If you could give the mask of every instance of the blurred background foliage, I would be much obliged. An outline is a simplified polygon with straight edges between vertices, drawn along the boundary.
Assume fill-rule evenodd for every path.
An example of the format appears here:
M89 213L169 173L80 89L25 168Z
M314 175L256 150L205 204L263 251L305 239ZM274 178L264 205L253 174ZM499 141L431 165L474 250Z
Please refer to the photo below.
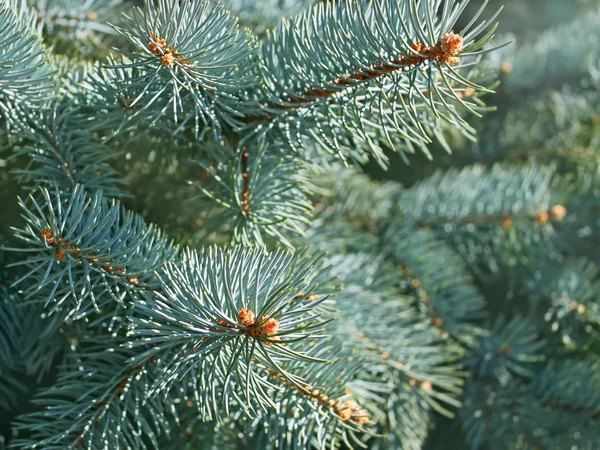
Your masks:
M190 209L182 214L178 205L193 196L196 190L185 183L198 168L185 165L186 149L177 148L177 153L172 152L166 137L149 133L141 139L137 135L133 142L119 135L113 146L120 150L120 160L113 165L128 174L129 190L136 201L136 209L150 222L156 223L176 236L200 227L204 219ZM504 5L496 42L516 41L505 51L511 53L517 48L536 40L544 30L569 22L588 11L596 11L599 3L594 0L528 0L491 0L489 11ZM509 93L501 83L495 94L485 97L487 104L496 106L499 110L487 114L483 120L470 118L479 133L479 147L490 154L499 139L509 139L518 132L515 138L533 140L538 135L538 141L550 142L549 128L554 126L547 121L532 126L526 121L522 130L503 129L505 116L522 114L531 119L529 111L536 106L526 101L533 93ZM388 152L389 167L383 170L375 160L368 163L364 168L373 178L399 181L405 186L409 186L433 173L439 168L458 167L474 162L473 146L459 137L451 143L453 154L449 155L445 149L434 144L429 147L433 160L420 153L412 154L408 165L399 153ZM316 0L266 0L270 7L264 8L265 1L225 0L224 4L240 17L243 24L252 28L260 33L275 25L281 17L296 14ZM102 39L108 39L108 46L98 44L99 37L82 25L80 29L86 29L85 39L70 40L66 37L78 35L78 27L68 23L69 33L59 32L56 24L46 29L49 44L54 46L55 52L73 58L80 54L92 55L102 61L110 45L123 49L127 44L117 41L117 36L102 34ZM0 175L2 186L0 201L3 206L0 235L9 237L7 226L18 213L18 206L11 201L20 191L9 170L1 170ZM557 108L569 108L561 103L560 94L561 85L550 81L537 87L534 93L540 102L554 101ZM3 132L0 139L4 143L0 157L0 166L9 169L23 163L9 158L10 148ZM472 1L463 17L463 21L472 16L481 6L480 2ZM146 151L148 146L144 139L164 144L164 151ZM75 74L85 69L64 61L64 70ZM74 12L81 3L71 0L60 0L61 7L73 5ZM490 164L501 158L491 155L483 160ZM47 4L44 0L29 0L35 6ZM524 155L510 154L514 160L524 159ZM131 4L141 4L142 0L133 0ZM264 17L265 11L272 13L272 17ZM162 189L160 185L168 185L170 189ZM544 68L539 66L538 71L544 74ZM593 135L595 125L587 135ZM117 11L123 7L120 3Z

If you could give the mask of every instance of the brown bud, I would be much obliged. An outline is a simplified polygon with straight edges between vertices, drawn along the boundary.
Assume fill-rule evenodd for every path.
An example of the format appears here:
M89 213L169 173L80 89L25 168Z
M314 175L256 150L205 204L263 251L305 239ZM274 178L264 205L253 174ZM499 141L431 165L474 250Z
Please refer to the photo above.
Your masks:
M246 308L242 308L239 313L238 316L238 322L243 325L246 326L252 326L254 323L254 319L255 317L253 312Z
M411 46L414 51L418 53L422 53L423 49L424 51L424 46L422 43L418 42L414 43L413 42L412 46Z
M573 300L570 304L570 308L572 311L576 311L577 310L579 305L577 301Z
M339 417L344 421L346 421L350 419L352 414L352 411L349 409L345 409L338 412Z
M219 318L215 319L218 324L224 327L230 328L230 327L227 322Z
M502 74L507 75L511 74L513 71L513 67L511 63L509 62L503 62L501 65L500 70Z
M538 212L537 219L538 223L542 224L546 224L548 222L549 218L549 214L546 212L540 212L539 214Z
M460 62L460 58L458 57L452 56L448 56L445 58L446 62L450 65L454 65Z
M153 40L148 45L148 46L153 54L157 55L161 55L166 52L168 51L168 50L165 39L155 37L155 36L152 32L151 37Z
M363 425L368 422L369 422L369 417L365 415L363 415L353 418L353 421L359 425Z
M261 334L267 335L271 335L276 334L279 330L279 321L273 318L268 318L263 324L260 329Z
M442 36L441 41L441 48L445 55L457 55L461 50L463 46L464 42L463 38L457 34L451 33L447 33Z
M171 52L167 52L162 56L161 60L163 65L168 66L172 65L176 58Z
M563 220L567 213L567 209L564 206L560 205L556 205L551 208L551 209L550 213L553 220L559 221Z
M317 398L319 401L323 403L327 401L328 400L328 396L325 394L320 394Z
M44 240L49 244L53 244L54 242L54 237L52 232L51 229L47 228L44 228L41 233L42 239L46 239Z
M345 409L347 408L353 411L357 409L359 407L358 406L357 402L351 399L352 400L348 400L340 404L339 407L341 409Z

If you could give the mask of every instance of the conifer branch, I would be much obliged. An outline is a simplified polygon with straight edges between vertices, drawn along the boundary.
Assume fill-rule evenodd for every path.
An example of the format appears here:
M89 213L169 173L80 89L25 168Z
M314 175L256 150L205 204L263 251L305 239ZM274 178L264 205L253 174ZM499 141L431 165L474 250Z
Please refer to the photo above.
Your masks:
M307 398L311 399L326 408L330 409L344 421L351 420L359 425L363 425L369 421L368 413L360 408L357 402L352 400L337 401L329 397L326 392L316 389L312 390L310 385L306 384L296 385L290 384L288 380L280 373L272 370L268 370L269 375L275 378L282 379L282 382L299 392Z
M55 301L59 307L70 299L75 303L66 307L72 314L80 314L79 309L97 311L101 309L96 300L122 303L126 292L151 289L155 286L154 271L176 256L178 250L155 228L144 224L140 217L123 210L117 202L106 202L99 191L90 199L79 184L68 197L62 195L58 189L51 193L46 189L40 189L41 204L30 194L29 205L21 201L27 224L25 228L16 230L16 236L28 244L28 248L12 250L38 253L19 263L28 267L29 271L14 283L19 284L29 281L29 285L25 290L28 296L37 295L43 288L47 304ZM89 300L91 304L83 303Z
M41 28L35 21L35 15L26 5L25 1L15 0L3 0L0 4L0 42L2 46L0 53L0 114L10 124L14 119L11 115L13 108L30 107L36 109L43 105L52 94L54 86L54 74L47 59L47 55L42 45L41 38Z
M478 106L461 93L466 89L486 90L468 79L471 75L459 67L453 68L460 58L478 55L493 36L495 16L472 29L473 25L457 33L450 31L465 5L451 2L436 16L437 3L388 0L375 3L364 0L342 0L331 3L315 5L298 17L283 22L265 41L261 49L263 79L255 93L262 110L245 115L250 121L244 130L252 126L261 139L273 133L298 151L317 137L320 148L345 160L352 147L363 146L365 152L385 163L381 146L384 142L397 151L412 151L414 146L423 147L435 139L441 139L439 129L444 121L472 135L472 129L457 111L459 107L475 113ZM256 116L268 119L255 127ZM379 124L367 131L365 122ZM383 129L395 130L386 133Z
M142 361L156 354L161 354L164 361L164 375L158 379L152 389L164 389L197 365L207 367L201 374L209 384L201 390L214 389L214 370L229 373L232 381L222 386L223 401L231 396L246 397L247 403L254 401L268 405L273 403L262 391L264 382L258 368L266 367L284 375L289 382L300 384L298 376L285 370L282 366L286 360L323 363L312 355L311 347L302 341L319 338L319 332L326 322L320 318L316 308L323 300L305 304L292 300L299 290L307 290L307 281L310 265L317 261L307 261L297 268L294 256L280 251L272 254L236 248L226 252L213 249L198 254L188 250L180 265L167 265L160 277L160 289L153 293L144 293L145 300L134 305L137 316L131 318L134 327L130 334L140 339L131 346L152 346L136 359ZM219 409L212 399L207 409L214 413Z
M121 13L127 5L127 0L87 0L83 2L75 0L32 0L36 10L36 20L39 25L43 24L47 33L54 37L62 32L73 38L89 38L94 32L108 35L115 34L114 30L106 22Z
M334 80L324 83L328 87L316 87L299 95L291 95L285 103L274 103L265 107L269 114L265 117L270 120L277 111L283 112L299 108L339 93L346 89L352 88L362 83L366 83L381 77L388 76L395 72L405 72L428 64L434 61L451 65L457 64L460 60L459 56L463 46L463 37L453 33L447 33L442 36L439 42L432 47L422 43L416 42L411 45L414 54L400 57L373 66L351 75L345 75Z
M240 30L237 21L220 5L205 0L199 1L144 0L144 9L136 8L133 15L124 15L123 27L114 26L115 31L129 41L136 52L122 52L131 62L124 61L110 67L115 70L142 69L128 81L137 88L137 95L130 101L133 106L146 99L159 104L158 108L163 110L172 109L173 120L181 123L180 127L193 120L195 133L199 133L201 124L212 127L217 133L223 125L240 117L249 106L239 95L256 84L256 43L248 30ZM189 28L181 27L181 23L189 23Z
M42 185L50 188L55 186L64 191L73 191L79 183L83 185L91 192L100 189L108 196L116 198L127 196L121 188L127 183L108 162L116 156L115 152L98 141L94 135L83 128L84 122L79 116L82 112L71 103L65 101L38 112L28 109L23 109L14 112L19 119L14 128L14 133L18 139L12 158L27 157L29 161L26 167L14 171L23 184L33 183L35 187Z
M445 239L452 235L451 243L469 262L471 270L477 271L486 270L497 271L499 266L521 264L527 258L522 255L522 262L508 257L507 252L516 235L535 235L536 244L528 247L533 256L537 251L553 252L552 238L557 233L556 225L570 215L568 182L555 174L553 168L532 166L512 167L497 165L489 169L476 165L459 171L449 170L444 174L438 172L414 186L401 197L400 208L404 221L424 230L430 229L437 237Z
M108 345L97 340L83 342L85 354L74 354L69 357L70 364L65 364L61 369L56 385L42 391L35 402L45 409L22 416L15 428L27 431L29 435L15 441L14 448L31 448L42 447L49 450L86 448L92 450L103 448L107 445L117 449L126 446L157 449L158 435L168 431L167 412L162 403L148 396L147 388L154 375L149 367L129 367L126 362L131 353L117 347L123 340L119 338ZM48 417L56 418L43 426ZM79 370L70 371L74 363Z
M290 248L294 246L287 232L302 234L303 227L309 223L312 205L308 197L309 185L304 165L292 155L287 154L277 145L267 146L259 142L252 141L242 145L239 152L233 151L224 158L217 157L203 160L194 160L209 176L210 183L193 183L201 193L197 198L210 199L214 202L215 210L214 227L221 227L224 220L231 225L231 238L232 242L249 246L266 244L269 237L273 238Z
M460 27L468 0L334 0L315 4L260 36L240 27L238 18L210 0L146 0L113 27L122 0L31 0L41 11L28 10L25 0L0 0L0 113L9 131L0 135L15 151L0 166L20 164L14 188L32 190L20 203L23 221L15 230L19 256L0 269L0 379L0 416L12 405L23 374L38 378L54 368L58 376L33 399L34 410L15 421L12 448L53 450L274 449L397 448L423 450L439 413L450 419L459 408L466 439L473 449L524 447L547 450L592 446L598 441L598 363L593 359L600 335L600 304L597 300L598 183L593 159L598 97L595 82L598 47L592 40L597 13L536 43L483 64L496 29L496 14L487 20L480 9ZM342 165L391 164L396 150L404 160L419 150L432 159L438 149L467 152L467 159L441 158L444 172L394 166L393 175L407 184L380 183ZM470 145L478 129L468 118L488 111L483 101L501 73L500 111L487 117L481 144ZM514 115L510 108L533 97L544 76L550 81L584 80L547 100L546 96ZM267 15L270 21L284 5L312 4L314 0L223 1L252 15L278 3ZM127 177L141 197L121 206L123 180L109 163L122 150ZM182 249L131 210L138 210L195 248ZM480 166L471 162L483 153L519 164ZM127 49L106 63L91 61L113 44ZM198 180L190 188L175 184L195 170L183 162L200 165ZM281 243L291 248L310 245L303 253L267 249ZM565 45L559 37L570 30L578 44ZM548 167L537 164L548 146ZM191 197L192 207L177 205ZM542 120L529 120L539 110Z

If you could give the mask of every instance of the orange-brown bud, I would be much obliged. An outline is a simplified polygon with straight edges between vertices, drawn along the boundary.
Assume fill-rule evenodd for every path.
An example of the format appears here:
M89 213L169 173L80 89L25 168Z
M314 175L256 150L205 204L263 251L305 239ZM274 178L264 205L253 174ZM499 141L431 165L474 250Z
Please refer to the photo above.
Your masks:
M169 50L167 48L166 40L161 38L156 38L154 34L151 34L151 38L154 40L149 42L148 46L152 53L156 55L161 55Z
M549 220L549 214L546 212L540 212L539 214L538 212L537 219L538 223L542 224L546 224Z
M254 319L255 317L253 312L246 308L242 308L239 313L238 316L238 322L243 325L246 326L252 326L254 323Z
M170 52L168 52L164 54L161 59L163 65L168 66L172 65L173 63L176 59L174 55Z
M577 301L573 300L570 304L570 308L572 311L576 311L579 305Z
M556 205L551 208L551 209L550 213L553 220L555 220L559 221L563 220L567 213L567 209L564 206L560 205Z
M273 318L270 318L265 321L261 327L260 332L265 335L271 335L276 334L279 330L279 321Z
M501 65L500 69L502 74L506 75L511 74L513 70L513 67L511 63L509 62L503 62Z
M363 425L368 422L369 422L369 417L365 415L363 415L353 418L353 421L359 425Z
M352 415L352 411L349 409L345 409L338 412L339 417L344 421L346 421L350 419Z
M49 244L53 244L54 242L54 237L52 231L48 228L44 228L46 229L43 229L41 234L43 239Z
M463 38L457 34L451 33L447 33L442 36L441 41L441 48L444 54L448 55L453 56L457 55L462 49L464 42Z

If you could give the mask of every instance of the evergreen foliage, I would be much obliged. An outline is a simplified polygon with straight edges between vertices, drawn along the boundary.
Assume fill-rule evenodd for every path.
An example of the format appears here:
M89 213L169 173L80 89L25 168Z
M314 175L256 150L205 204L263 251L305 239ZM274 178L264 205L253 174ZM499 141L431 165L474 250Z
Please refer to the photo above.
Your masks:
M590 1L569 2L562 14L575 19L542 32L532 27L511 46L512 36L495 37L500 11L479 0L139 0L0 0L0 179L3 210L0 237L0 449L371 449L563 450L600 448L600 241L598 8ZM542 0L519 6L538 11ZM508 17L521 10L509 2Z

